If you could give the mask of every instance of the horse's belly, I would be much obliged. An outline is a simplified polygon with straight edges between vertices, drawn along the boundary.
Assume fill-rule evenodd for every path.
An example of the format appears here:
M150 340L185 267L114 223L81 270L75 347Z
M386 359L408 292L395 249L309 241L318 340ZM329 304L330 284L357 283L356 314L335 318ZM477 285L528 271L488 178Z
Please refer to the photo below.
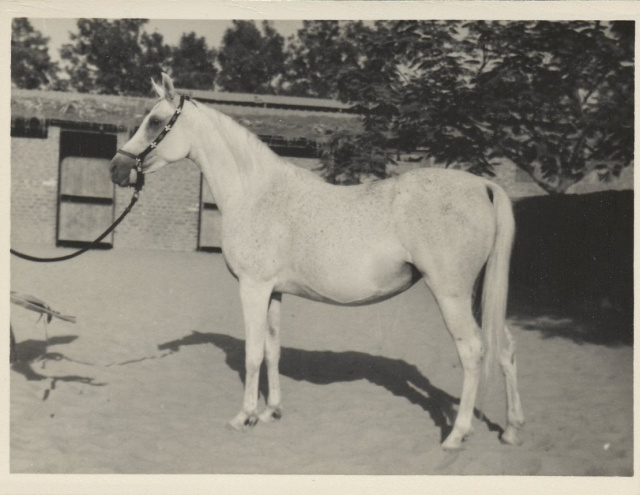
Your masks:
M387 299L411 287L420 277L419 273L408 263L385 263L369 265L362 263L358 266L342 270L326 270L321 273L289 272L276 285L275 290L283 292L322 302L343 305L359 305L372 303Z

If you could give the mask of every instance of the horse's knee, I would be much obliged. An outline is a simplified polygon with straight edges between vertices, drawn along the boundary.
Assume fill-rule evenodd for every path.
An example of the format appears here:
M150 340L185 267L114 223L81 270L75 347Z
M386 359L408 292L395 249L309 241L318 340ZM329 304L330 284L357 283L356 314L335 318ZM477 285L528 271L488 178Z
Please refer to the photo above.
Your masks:
M265 353L264 351L265 359L267 364L273 364L278 363L280 356L281 351L279 338L273 335L268 335L265 342Z
M264 358L264 354L247 354L245 358L245 368L247 372L258 372L262 364Z
M279 347L267 347L265 354L265 359L268 365L269 364L277 364L280 358L280 351Z

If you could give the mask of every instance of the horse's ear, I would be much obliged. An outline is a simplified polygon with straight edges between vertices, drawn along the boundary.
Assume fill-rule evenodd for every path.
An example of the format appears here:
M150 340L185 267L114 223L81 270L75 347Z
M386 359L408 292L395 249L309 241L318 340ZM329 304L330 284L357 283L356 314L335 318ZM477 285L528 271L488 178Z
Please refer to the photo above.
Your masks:
M153 90L155 91L159 98L163 98L165 97L165 93L164 89L160 86L151 78L151 82Z
M171 79L167 74L163 72L162 75L162 80L165 97L170 100L174 99L176 94L173 83Z

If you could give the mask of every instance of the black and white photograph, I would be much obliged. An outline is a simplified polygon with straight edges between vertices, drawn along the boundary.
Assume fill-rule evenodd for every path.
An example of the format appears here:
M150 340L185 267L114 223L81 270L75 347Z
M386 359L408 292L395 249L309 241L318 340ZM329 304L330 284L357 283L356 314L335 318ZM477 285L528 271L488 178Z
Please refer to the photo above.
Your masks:
M6 493L157 493L187 493L194 476L203 493L244 493L239 484L249 479L261 493L408 493L453 483L500 493L591 493L612 486L616 493L637 493L634 440L634 155L636 6L629 2L227 2L218 14L213 3L157 1L133 5L35 7L3 2L3 21L12 34L5 42L5 156L7 264L6 409ZM106 475L100 485L87 475Z

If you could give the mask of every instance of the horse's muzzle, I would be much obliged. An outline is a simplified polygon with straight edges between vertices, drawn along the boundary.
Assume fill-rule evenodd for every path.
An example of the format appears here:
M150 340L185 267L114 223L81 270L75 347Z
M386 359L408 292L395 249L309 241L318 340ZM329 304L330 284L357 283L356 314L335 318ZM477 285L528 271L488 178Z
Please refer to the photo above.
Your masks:
M136 164L135 160L125 156L117 155L110 161L109 168L112 182L117 185L124 187L126 187L136 183L137 177Z

